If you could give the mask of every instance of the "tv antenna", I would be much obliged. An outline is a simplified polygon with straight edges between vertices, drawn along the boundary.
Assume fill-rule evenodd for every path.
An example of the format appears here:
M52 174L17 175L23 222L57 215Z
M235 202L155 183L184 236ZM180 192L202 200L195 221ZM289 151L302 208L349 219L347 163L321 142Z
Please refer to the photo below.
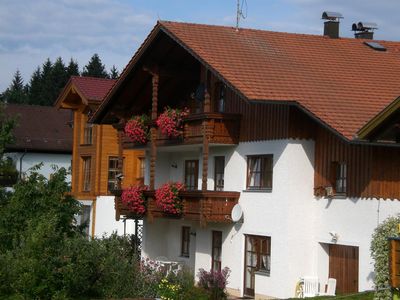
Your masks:
M236 31L240 30L239 29L239 23L241 18L246 19L247 15L247 0L237 0L237 7L236 24ZM245 14L243 11L243 7L245 7ZM240 3L241 1L241 5Z

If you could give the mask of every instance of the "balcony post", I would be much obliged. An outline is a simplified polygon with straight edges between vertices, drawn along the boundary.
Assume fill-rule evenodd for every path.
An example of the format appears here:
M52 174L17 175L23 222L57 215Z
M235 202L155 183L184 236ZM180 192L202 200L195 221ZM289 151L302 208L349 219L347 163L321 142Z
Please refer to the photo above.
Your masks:
M157 148L156 144L157 130L155 126L153 125L150 130L151 140L150 164L150 190L154 190L155 186L155 172L156 164ZM153 72L152 75L152 107L151 118L153 123L155 122L157 118L158 94L159 76L158 72Z
M202 191L207 191L208 167L209 144L208 135L208 131L207 126L208 122L205 118L202 123L203 135L203 148L202 155L203 153L202 162ZM209 112L210 110L210 96L206 88L205 95L205 99L204 112Z

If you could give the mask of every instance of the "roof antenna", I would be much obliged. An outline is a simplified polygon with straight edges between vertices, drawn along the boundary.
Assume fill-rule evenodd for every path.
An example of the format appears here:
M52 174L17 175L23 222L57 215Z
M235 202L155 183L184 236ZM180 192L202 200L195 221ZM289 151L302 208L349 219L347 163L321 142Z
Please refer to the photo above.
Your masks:
M247 15L247 0L242 0L241 6L240 4L240 0L237 0L237 8L236 25L236 31L239 31L239 26L240 18L246 19ZM245 7L246 11L244 15L243 11L243 6L245 3Z

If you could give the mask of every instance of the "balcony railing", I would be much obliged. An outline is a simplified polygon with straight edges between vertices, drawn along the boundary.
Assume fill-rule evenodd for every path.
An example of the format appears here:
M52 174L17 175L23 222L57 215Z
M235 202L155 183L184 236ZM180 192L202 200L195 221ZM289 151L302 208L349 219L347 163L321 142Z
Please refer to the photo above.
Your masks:
M205 130L209 143L220 144L238 144L240 131L240 120L241 116L238 114L216 113L197 113L190 115L183 120L184 124L183 133L181 137L175 138L169 138L165 136L158 129L157 136L157 145L194 144L201 144L203 140L203 121L205 121ZM123 137L123 145L124 149L130 149L137 148L145 145L139 145L132 142L127 137Z
M231 223L230 215L233 206L239 202L240 192L216 191L183 191L178 194L183 199L183 213L178 216L172 216L165 213L155 205L154 196L154 191L145 191L145 195L148 201L147 211L146 215L150 220L154 218L182 218L186 220L192 220L199 221L203 226L209 222L226 223ZM116 191L115 206L117 220L121 216L130 217L134 217L122 204L120 197L120 191Z

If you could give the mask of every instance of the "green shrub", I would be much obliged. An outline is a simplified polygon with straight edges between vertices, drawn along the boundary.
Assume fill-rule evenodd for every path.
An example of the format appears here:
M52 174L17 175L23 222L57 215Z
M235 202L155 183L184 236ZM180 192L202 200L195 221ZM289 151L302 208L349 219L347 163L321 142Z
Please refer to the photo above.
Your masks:
M376 290L375 294L374 299L384 300L391 299L391 292L389 288L389 248L388 237L398 237L399 235L397 228L400 223L400 216L395 217L390 217L381 223L375 230L372 236L371 247L370 246L371 255L374 260L375 277L374 280Z

